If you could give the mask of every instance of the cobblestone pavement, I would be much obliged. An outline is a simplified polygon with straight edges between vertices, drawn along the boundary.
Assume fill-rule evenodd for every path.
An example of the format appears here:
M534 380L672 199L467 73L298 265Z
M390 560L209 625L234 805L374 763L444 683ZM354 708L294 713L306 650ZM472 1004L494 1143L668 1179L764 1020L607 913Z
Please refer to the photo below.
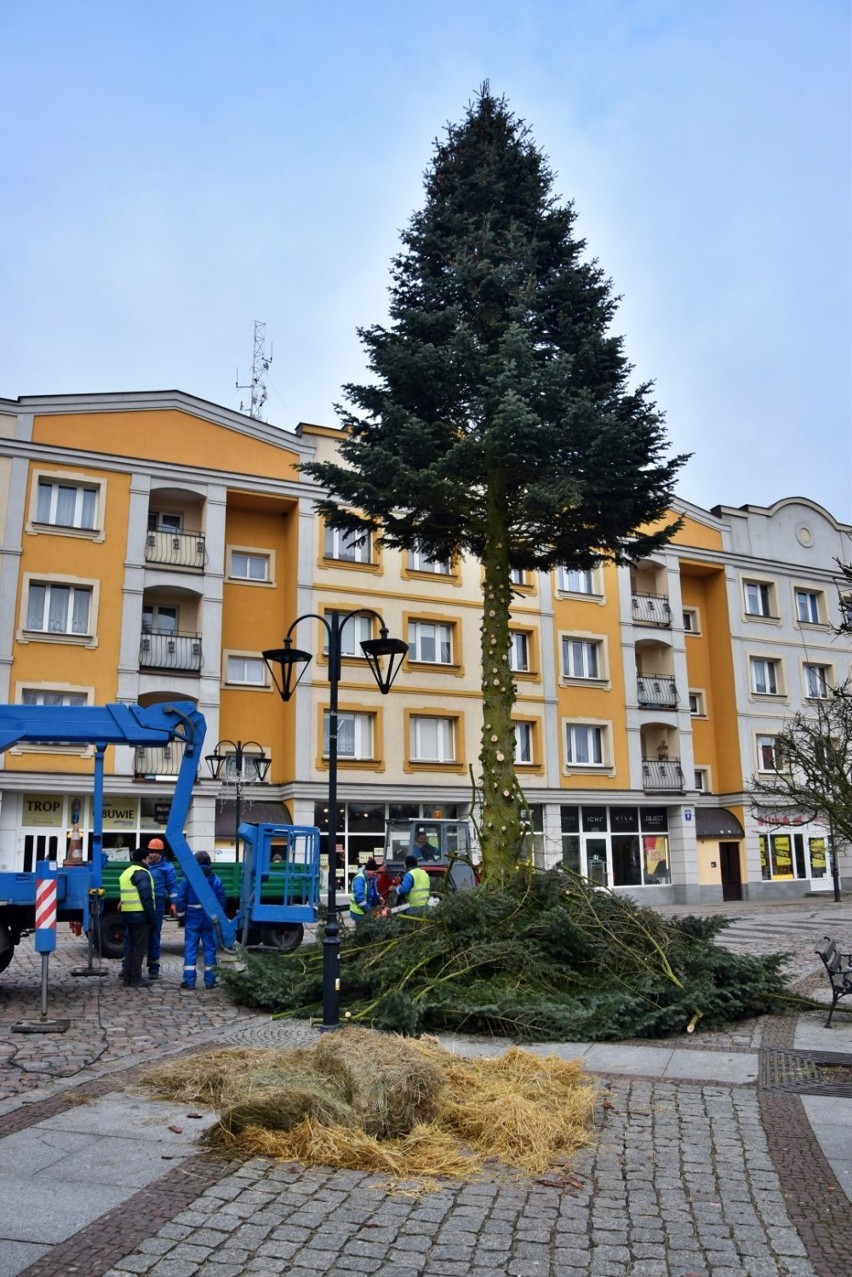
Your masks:
M851 1208L814 1140L797 1094L763 1094L755 1087L604 1077L594 1141L564 1169L536 1180L496 1172L475 1183L443 1183L437 1192L411 1195L362 1173L315 1169L257 1159L237 1165L199 1153L23 1270L30 1277L146 1273L156 1277L236 1277L243 1274L418 1275L425 1277L580 1277L849 1277L852 1242ZM38 1022L40 962L25 941L13 966L0 977L0 1136L71 1097L74 1085L92 1094L120 1091L159 1056L263 1037L268 1018L233 1007L223 992L180 994L179 935L165 941L164 979L150 990L125 991L114 976L72 977L69 969L85 964L86 945L64 939L52 960L47 1018L71 1021L67 1034L11 1035L14 1022ZM794 949L794 974L810 978L816 970L813 948L826 930L852 941L852 906L840 904L836 913L803 902L799 907L737 912L733 932L738 950ZM690 1049L756 1051L763 1043L792 1045L792 1020L749 1021L724 1034L693 1034ZM293 1044L315 1040L315 1030L302 1021L286 1027ZM0 1277L21 1270L4 1267L0 1242ZM777 927L779 944L766 944Z

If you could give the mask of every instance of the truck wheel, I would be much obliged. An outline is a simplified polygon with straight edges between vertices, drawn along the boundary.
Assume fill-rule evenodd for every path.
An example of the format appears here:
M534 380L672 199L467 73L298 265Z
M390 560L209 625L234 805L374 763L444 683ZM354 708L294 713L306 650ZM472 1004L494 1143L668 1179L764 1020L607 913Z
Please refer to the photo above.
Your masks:
M118 913L105 913L100 920L100 942L99 949L102 957L112 959L121 959L124 954L124 946L125 928ZM97 932L94 938L97 946Z
M304 934L303 924L296 923L275 927L262 927L260 933L261 944L266 947L276 949L281 953L289 953L298 948L302 942Z

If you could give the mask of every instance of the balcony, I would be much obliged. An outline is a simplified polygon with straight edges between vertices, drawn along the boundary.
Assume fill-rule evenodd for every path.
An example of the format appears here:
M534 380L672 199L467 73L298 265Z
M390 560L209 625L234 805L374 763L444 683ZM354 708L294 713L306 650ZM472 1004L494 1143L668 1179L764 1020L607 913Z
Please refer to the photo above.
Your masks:
M671 626L671 613L668 598L662 595L637 593L632 593L632 616L634 623L667 628Z
M188 533L167 529L148 530L146 539L145 558L147 563L197 571L203 571L206 561L205 537L200 534Z
M143 630L140 640L139 665L141 669L190 673L199 673L202 665L202 648L200 635L155 629Z
M178 774L183 756L184 747L182 743L174 742L168 745L147 747L139 746L134 749L133 772L135 780L150 779L158 777L173 777Z
M655 709L676 709L678 702L678 696L674 677L669 676L643 675L639 674L637 678L637 687L638 703L640 707Z
M651 759L643 758L642 762L643 780L643 787L646 792L653 791L669 791L682 792L684 788L683 775L679 759Z

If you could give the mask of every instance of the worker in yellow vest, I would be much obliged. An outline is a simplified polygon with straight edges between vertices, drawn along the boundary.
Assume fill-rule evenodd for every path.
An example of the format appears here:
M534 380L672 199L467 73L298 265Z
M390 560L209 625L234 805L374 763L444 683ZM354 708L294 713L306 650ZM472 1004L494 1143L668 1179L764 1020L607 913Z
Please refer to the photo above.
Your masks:
M418 858L413 855L408 855L405 860L406 873L397 889L397 900L399 905L407 904L409 912L416 911L422 911L428 904L430 893L430 882L429 875L424 869L420 868Z
M125 963L123 982L126 987L148 987L151 982L142 978L142 967L147 951L150 932L156 918L153 880L146 864L147 852L145 848L137 848L132 852L130 864L119 877L120 901L120 911L126 932Z

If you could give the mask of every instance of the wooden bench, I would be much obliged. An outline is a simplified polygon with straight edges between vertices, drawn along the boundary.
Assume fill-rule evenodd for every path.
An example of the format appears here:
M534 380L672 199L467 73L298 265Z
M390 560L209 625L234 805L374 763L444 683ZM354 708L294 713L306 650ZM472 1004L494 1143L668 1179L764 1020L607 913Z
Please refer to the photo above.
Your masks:
M828 975L832 990L832 1001L826 1025L830 1027L834 1010L840 998L852 994L852 953L843 952L838 949L836 941L826 936L824 945L815 951L821 959Z

